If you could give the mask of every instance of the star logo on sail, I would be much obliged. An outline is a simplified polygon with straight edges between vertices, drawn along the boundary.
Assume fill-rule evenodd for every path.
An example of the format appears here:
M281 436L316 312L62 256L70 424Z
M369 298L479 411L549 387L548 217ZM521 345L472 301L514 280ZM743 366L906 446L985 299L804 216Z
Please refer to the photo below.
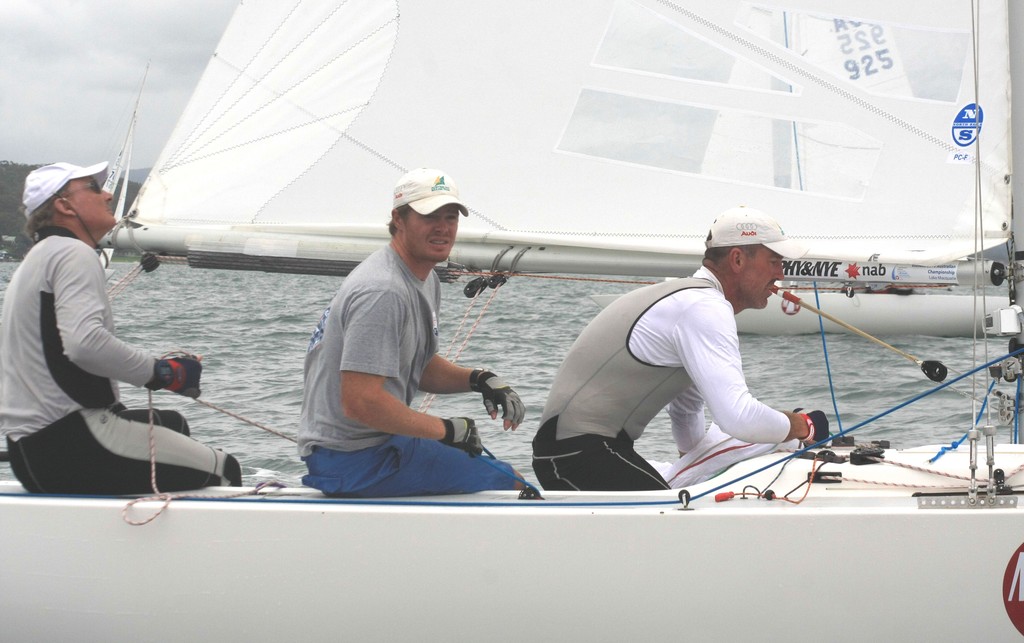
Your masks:
M860 275L860 269L856 263L851 263L845 270L850 279L857 279Z

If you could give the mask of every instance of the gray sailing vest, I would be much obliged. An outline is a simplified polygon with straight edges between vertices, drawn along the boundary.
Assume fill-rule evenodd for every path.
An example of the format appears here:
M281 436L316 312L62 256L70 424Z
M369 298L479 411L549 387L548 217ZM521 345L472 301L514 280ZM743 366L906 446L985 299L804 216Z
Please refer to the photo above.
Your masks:
M688 278L669 281L641 288L621 296L600 312L584 329L571 347L555 378L541 418L541 425L557 415L556 439L565 439L585 434L603 435L614 439L623 430L631 440L636 440L653 417L684 389L693 384L684 368L651 365L631 355L628 347L629 339L636 323L644 313L660 300L684 289L714 287L705 279Z

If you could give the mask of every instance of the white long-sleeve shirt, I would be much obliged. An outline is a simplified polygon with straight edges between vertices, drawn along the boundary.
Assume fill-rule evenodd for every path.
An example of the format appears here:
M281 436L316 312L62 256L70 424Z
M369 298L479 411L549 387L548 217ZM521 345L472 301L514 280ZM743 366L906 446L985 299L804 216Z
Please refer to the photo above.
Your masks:
M705 430L704 404L709 409L714 420L725 433L746 442L777 443L785 440L791 427L787 416L758 401L749 391L743 372L734 312L731 304L726 300L720 283L712 272L702 267L693 276L713 283L714 288L691 288L679 291L657 302L638 319L629 340L629 350L635 357L654 365L685 368L694 384L682 390L668 405L673 433L680 451L688 451L703 438Z
M585 434L636 440L656 414L668 406L679 448L685 450L699 441L704 433L704 402L725 431L740 439L766 443L781 443L789 433L789 418L754 399L744 382L733 310L714 275L703 268L690 279L659 283L627 293L602 310L580 334L557 373L542 414L542 426L557 417L554 439L562 440Z

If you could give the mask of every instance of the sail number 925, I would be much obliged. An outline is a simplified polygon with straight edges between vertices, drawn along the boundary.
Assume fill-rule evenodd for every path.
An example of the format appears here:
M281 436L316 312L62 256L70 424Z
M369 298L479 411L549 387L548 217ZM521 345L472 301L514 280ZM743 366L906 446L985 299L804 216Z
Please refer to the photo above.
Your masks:
M868 76L893 67L894 61L887 45L887 40L884 27L855 21L836 19L834 25L838 45L841 53L849 57L843 62L851 80L857 80L864 76Z

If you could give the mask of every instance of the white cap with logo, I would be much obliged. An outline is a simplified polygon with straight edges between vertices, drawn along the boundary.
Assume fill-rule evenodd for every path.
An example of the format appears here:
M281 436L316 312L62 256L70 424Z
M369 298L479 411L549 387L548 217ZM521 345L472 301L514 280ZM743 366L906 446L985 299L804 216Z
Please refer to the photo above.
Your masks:
M440 170L427 168L421 168L411 171L400 178L395 187L394 192L393 209L405 205L410 205L418 214L429 215L444 205L456 204L463 215L468 217L468 209L459 199L459 190L453 179Z
M802 244L787 237L776 220L762 211L741 206L724 211L715 219L705 243L707 248L739 246L761 244L788 259L797 259L802 257L809 251Z
M23 196L26 218L30 215L61 189L70 180L92 176L102 188L106 180L108 163L104 162L89 166L83 167L68 163L61 162L37 168L26 176Z

